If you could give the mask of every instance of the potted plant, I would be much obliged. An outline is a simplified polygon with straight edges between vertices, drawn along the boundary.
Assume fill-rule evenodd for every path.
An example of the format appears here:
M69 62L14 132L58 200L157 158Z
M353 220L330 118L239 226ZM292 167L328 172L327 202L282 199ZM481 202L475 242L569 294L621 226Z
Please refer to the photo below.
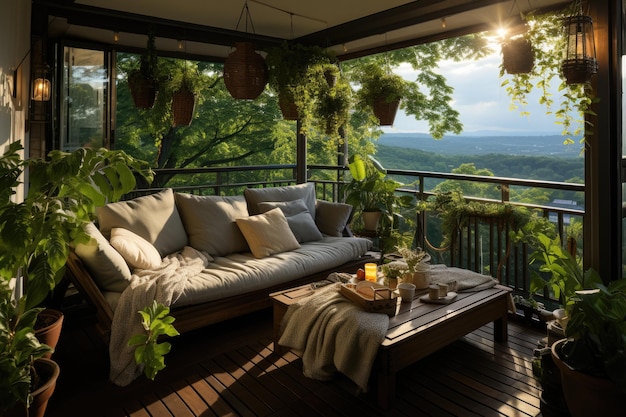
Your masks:
M554 362L560 370L564 396L570 412L574 417L594 415L611 416L623 415L626 405L626 278L611 282L607 287L601 284L596 289L577 291L576 296L568 311L569 321L565 331L567 338L554 343L551 350Z
M134 104L138 109L151 109L154 105L158 92L157 65L157 56L155 42L155 35L152 30L148 35L147 45L145 53L141 56L140 61L139 68L129 73L128 78L128 84Z
M315 118L319 123L322 131L331 136L339 135L340 129L348 123L349 117L349 113L352 103L352 90L348 81L344 80L343 77L331 82L317 100L315 108ZM328 77L333 77L334 71L329 70ZM333 68L337 68L335 65L329 65Z
M377 65L371 64L364 67L355 77L361 86L357 93L358 102L360 106L371 108L380 125L392 125L401 99L407 94L408 88L408 84L402 77L391 72Z
M308 127L314 111L317 98L330 88L327 77L332 79L332 68L335 58L325 50L317 46L306 46L296 43L284 42L279 46L270 49L266 57L269 73L268 81L271 89L278 95L280 107L284 118L288 120L294 120L299 119L304 130Z
M195 91L195 87L193 84L193 80L187 74L185 69L182 75L179 88L172 93L172 109L173 125L174 127L189 126L191 123L195 107L196 98Z
M31 376L36 360L52 350L37 340L34 327L38 314L42 311L41 304L49 295L63 276L70 246L88 238L82 230L82 224L93 220L96 206L118 199L135 187L135 171L148 178L152 174L147 164L136 160L122 152L81 148L71 153L54 151L49 154L49 160L23 160L20 156L21 144L17 142L10 145L0 159L0 303L2 309L0 313L0 365L3 375L12 375L11 389L2 390L2 407L28 407L32 402L32 384L36 378ZM26 168L29 175L28 190L22 202L16 202L13 195ZM14 290L23 281L23 295ZM58 370L51 373L58 375Z
M402 280L416 285L416 289L423 289L428 288L430 281L429 271L430 267L429 263L431 256L420 248L412 249L404 246L397 247L398 252L402 257L407 266L406 272Z
M519 36L511 37L501 44L502 62L502 68L509 74L521 74L531 72L534 64L534 53L531 42L524 35L517 35Z

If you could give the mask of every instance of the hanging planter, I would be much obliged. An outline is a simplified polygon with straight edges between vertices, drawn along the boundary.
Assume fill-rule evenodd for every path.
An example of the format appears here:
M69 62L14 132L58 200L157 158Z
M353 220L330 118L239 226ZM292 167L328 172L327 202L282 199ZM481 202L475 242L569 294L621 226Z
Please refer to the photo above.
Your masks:
M508 74L518 74L529 73L532 71L534 64L534 55L531 42L521 36L520 37L512 38L502 44L501 49L503 59L502 63L503 67Z
M361 105L370 107L382 126L388 126L393 124L401 100L407 92L407 84L401 77L376 65L367 65L359 75L359 80L361 84L361 88L357 94Z
M252 43L248 42L235 43L235 51L229 54L224 64L223 76L226 87L233 98L238 99L256 99L263 91L268 80L267 68L265 61L261 55L256 52Z
M298 120L299 114L296 104L292 97L287 93L279 93L279 106L284 120Z
M135 107L142 109L151 109L154 105L158 92L158 86L156 73L157 67L157 59L155 43L155 34L151 31L148 36L146 52L141 56L139 69L132 71L128 76L128 84Z
M173 125L174 127L189 126L191 123L195 107L195 95L191 90L185 81L183 81L181 88L173 93L172 98L172 105Z
M372 110L374 114L379 121L379 125L384 126L392 126L395 120L395 118L399 105L400 101L399 97L393 100L388 102L385 97L378 97L373 101L372 106Z

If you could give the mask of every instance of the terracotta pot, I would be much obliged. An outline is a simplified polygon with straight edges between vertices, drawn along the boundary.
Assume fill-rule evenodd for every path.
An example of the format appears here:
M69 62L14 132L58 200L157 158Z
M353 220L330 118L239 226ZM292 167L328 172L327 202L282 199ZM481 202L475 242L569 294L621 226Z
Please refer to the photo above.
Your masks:
M151 109L154 105L158 92L158 88L156 82L149 80L147 80L138 75L132 75L128 77L128 84L135 107L142 109Z
M398 108L399 107L400 99L394 100L388 103L385 98L379 98L374 101L372 108L374 114L379 120L379 125L384 126L389 126L393 125Z
M364 229L367 231L377 231L378 229L380 219L383 213L379 211L363 211L362 216L364 224Z
M188 126L191 124L195 106L195 96L192 92L185 88L183 88L173 93L172 100L173 127Z
M52 309L44 309L38 316L35 328L35 335L40 342L46 344L54 349L58 342L61 332L64 316L62 312ZM52 352L44 356L47 358L51 358Z
M299 114L295 103L292 98L284 94L279 94L279 106L284 119L287 120L298 120Z
M56 387L56 382L60 373L60 369L57 363L50 359L44 358L35 360L34 365L36 371L40 378L40 385L31 393L33 400L28 410L21 404L10 409L3 415L6 417L43 417L45 413L49 399L53 393Z
M528 73L532 71L534 63L534 56L531 43L524 38L517 38L508 41L502 45L503 67L508 74L515 74Z
M561 380L564 397L572 417L578 417L601 416L605 417L614 416L623 416L626 409L626 397L618 387L617 385L607 378L601 378L589 375L585 373L574 370L559 358L559 347L564 343L566 339L561 339L553 344L551 348L552 357L555 364L559 369L561 374Z

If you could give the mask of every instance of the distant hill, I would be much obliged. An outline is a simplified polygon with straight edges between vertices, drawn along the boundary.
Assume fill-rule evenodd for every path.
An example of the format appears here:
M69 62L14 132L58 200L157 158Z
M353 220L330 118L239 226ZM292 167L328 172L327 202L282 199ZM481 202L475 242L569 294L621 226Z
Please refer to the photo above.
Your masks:
M483 155L492 154L570 158L580 157L580 153L582 146L577 139L575 144L567 145L563 144L565 137L560 135L529 136L473 136L446 136L440 140L433 139L430 135L418 133L384 133L376 143L386 146L415 149L445 155ZM488 135L494 135L490 131Z

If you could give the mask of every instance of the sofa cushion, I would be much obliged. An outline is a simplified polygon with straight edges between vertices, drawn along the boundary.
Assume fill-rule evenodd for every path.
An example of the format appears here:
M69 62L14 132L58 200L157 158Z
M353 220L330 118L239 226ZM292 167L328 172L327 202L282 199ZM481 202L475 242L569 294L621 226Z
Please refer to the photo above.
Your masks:
M121 255L111 246L109 242L101 233L97 226L92 223L85 225L85 231L91 238L90 242L86 244L77 244L75 248L75 252L84 264L98 286L104 291L123 292L129 284L131 277L131 272L127 264Z
M300 248L300 245L289 227L286 217L279 208L275 208L267 212L261 214L238 219L236 221L246 240L253 255L257 258L263 258L273 254L279 253Z
M130 267L144 269L153 269L158 268L161 264L161 257L159 253L153 245L138 235L128 230L121 228L112 228L111 233L110 244L121 254Z
M122 228L132 231L154 245L161 257L178 251L188 244L187 236L175 204L173 190L167 189L151 195L139 197L132 200L107 204L97 210L98 223L104 236L109 239L112 228Z
M176 202L185 228L189 237L189 244L195 249L206 252L213 256L224 256L233 253L248 251L249 249L247 242L236 223L237 218L249 216L244 196L199 196L181 193L176 193Z
M323 239L323 237L311 216L307 207L302 198L297 200L284 202L262 202L258 203L259 210L264 213L274 208L278 208L282 211L286 218L290 228L299 243L318 240Z
M349 222L353 209L352 205L341 203L330 202L322 200L318 200L317 202L315 223L321 232L322 233L329 236L342 236Z
M315 219L315 208L316 200L314 183L305 183L297 185L279 187L261 188L248 188L244 190L244 195L248 205L248 211L250 215L260 214L261 213L258 207L258 203L263 202L270 202L291 201L299 199L303 199L307 207L312 218Z

